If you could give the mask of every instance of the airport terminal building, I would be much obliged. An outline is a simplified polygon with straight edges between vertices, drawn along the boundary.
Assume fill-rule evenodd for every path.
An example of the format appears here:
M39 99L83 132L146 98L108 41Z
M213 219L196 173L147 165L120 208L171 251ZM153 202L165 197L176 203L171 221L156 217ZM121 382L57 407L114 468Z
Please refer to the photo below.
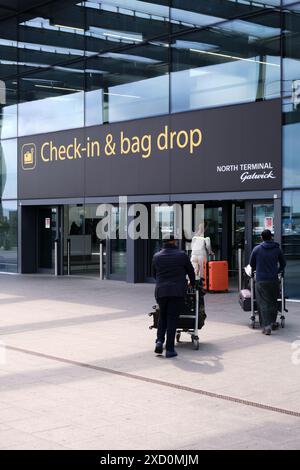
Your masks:
M242 247L245 264L264 227L272 230L275 240L281 243L287 259L287 290L290 298L300 298L300 3L287 0L59 0L0 0L0 178L1 198L0 221L0 271L10 273L46 273L99 275L100 244L105 252L104 268L107 279L117 279L129 282L152 282L151 261L154 252L159 248L164 231L176 232L178 213L184 218L193 213L199 207L216 258L228 260L230 276L234 279L237 269L237 250ZM144 209L150 222L140 231L148 236L138 237L119 236ZM116 237L99 236L99 225L105 216L104 204L109 205L114 218ZM184 250L189 247L189 234L176 233ZM153 219L157 236L153 237Z

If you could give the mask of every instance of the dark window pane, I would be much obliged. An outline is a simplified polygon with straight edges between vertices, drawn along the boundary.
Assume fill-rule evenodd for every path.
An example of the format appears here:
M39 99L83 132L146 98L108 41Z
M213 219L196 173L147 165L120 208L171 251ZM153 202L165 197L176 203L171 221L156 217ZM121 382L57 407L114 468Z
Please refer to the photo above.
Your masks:
M170 26L168 0L153 2L155 1L148 2L133 0L112 0L103 2L94 0L80 3L86 12L86 44L87 54L98 53L105 50L114 48L128 44L138 44L150 38L168 34Z
M18 53L17 42L17 23L15 18L12 19L0 21L0 138L16 137L17 133L17 81L6 77L17 76L17 70Z
M154 43L149 45L129 49L118 52L107 52L96 58L87 60L86 80L87 84L86 107L86 125L99 124L103 122L114 122L168 113L169 109L169 85L168 62L168 49L164 43Z
M173 39L172 46L171 101L173 112L215 106L269 99L280 96L280 28L279 15L273 13L255 17L255 21L238 20L227 22Z
M299 140L300 130L300 55L299 51L300 39L300 3L294 10L284 15L284 46L283 69L283 109L284 115L283 120L284 124L283 131L283 183L285 187L291 187L300 186L300 163L299 156L300 144Z
M33 9L19 17L19 59L23 66L26 70L38 66L43 66L62 62L75 59L84 56L84 44L85 22L84 10L79 4L79 2L69 1L53 1Z
M3 201L0 205L0 271L13 272L17 272L17 205L17 201Z
M12 79L8 80L4 78L0 80L0 139L3 139L17 136L17 79Z
M1 191L0 195L2 199L13 199L17 197L17 139L10 139L8 140L0 141L0 191Z
M283 199L283 248L287 261L286 277L287 295L291 298L300 298L300 191L285 191Z
M24 76L20 80L19 129L19 135L26 135L79 127L82 127L84 123L84 67L82 62L77 63L73 63L72 66L56 66L43 72L38 71L29 75Z
M218 0L200 0L196 1L192 0L172 0L171 18L173 25L176 20L177 22L176 30L183 26L199 27L200 26L210 25L222 21L229 19L256 13L266 8L275 7L280 7L280 0L226 0L222 1Z

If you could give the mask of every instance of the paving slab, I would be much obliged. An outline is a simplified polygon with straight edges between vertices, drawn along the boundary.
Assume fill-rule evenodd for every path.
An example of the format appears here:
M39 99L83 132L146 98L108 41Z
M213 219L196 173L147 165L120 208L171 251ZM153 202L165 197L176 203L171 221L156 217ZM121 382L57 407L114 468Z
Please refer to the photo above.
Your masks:
M206 294L205 301L208 318L205 326L200 332L200 348L195 352L188 335L182 334L182 342L177 345L178 357L170 360L154 354L155 330L148 330L152 320L146 315L155 302L153 296L154 286L150 284L130 284L114 281L100 281L96 278L75 276L57 278L50 276L21 275L11 276L0 275L0 340L6 354L0 357L0 448L27 449L253 449L300 449L300 342L300 304L288 303L286 326L268 337L248 327L248 314L242 312L238 304L236 290L226 294Z

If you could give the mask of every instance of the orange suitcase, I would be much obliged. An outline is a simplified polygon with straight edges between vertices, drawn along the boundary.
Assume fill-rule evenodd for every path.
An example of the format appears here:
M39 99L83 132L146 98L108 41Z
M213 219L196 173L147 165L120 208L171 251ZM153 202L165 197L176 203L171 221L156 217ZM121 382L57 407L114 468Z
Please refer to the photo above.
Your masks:
M208 290L213 292L217 292L228 291L228 261L208 261Z

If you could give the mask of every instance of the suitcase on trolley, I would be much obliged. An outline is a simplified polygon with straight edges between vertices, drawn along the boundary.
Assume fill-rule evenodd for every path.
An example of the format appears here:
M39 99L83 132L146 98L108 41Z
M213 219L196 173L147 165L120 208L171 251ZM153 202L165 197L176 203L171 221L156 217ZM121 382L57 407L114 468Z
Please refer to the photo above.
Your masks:
M279 298L277 298L277 316L280 315L279 319L280 323L276 321L277 328L280 324L282 328L286 327L285 326L285 317L284 313L289 311L286 307L286 302L284 282L284 277L282 273L279 273L278 276L279 284L279 288L278 292L279 294ZM251 290L250 289L251 295L251 308L250 325L254 330L255 326L256 314L257 314L259 318L259 322L261 322L260 315L255 297L255 282L256 278L255 273L251 278L250 286Z
M251 310L251 293L250 289L242 289L239 294L239 303L243 311L248 312L252 311ZM256 311L256 301L254 298L254 307Z
M208 261L208 290L212 292L221 292L228 291L228 261Z
M205 311L204 294L202 287L190 288L186 294L183 310L178 319L176 331L176 339L178 343L180 341L181 333L185 332L191 335L191 339L197 351L199 348L199 343L198 330L202 329L205 323L206 315ZM154 305L152 310L148 315L153 317L153 324L148 328L150 329L158 327L159 313L159 305ZM198 298L198 304L196 303Z

